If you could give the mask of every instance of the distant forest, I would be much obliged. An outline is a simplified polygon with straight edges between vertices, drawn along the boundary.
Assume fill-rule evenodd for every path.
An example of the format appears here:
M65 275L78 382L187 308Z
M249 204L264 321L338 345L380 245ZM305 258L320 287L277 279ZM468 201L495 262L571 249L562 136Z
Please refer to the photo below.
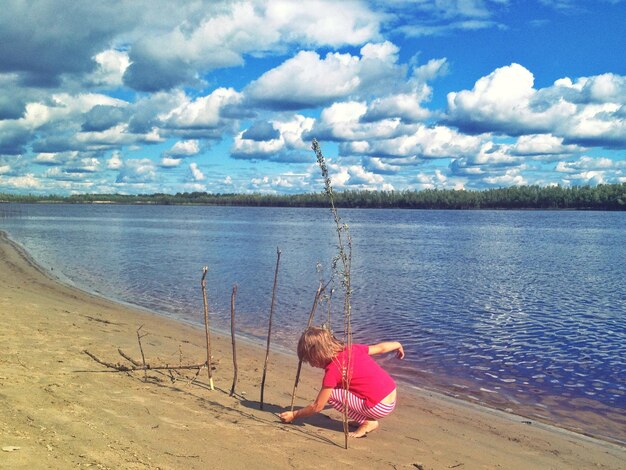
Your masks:
M335 193L335 203L338 207L353 208L455 209L568 209L591 210L626 210L626 183L589 186L559 187L521 186L477 191L463 190L431 189L416 191L344 191ZM299 207L328 207L328 200L325 193L314 193L287 195L253 194L214 194L203 192L168 194L161 193L134 195L110 194L86 194L66 196L47 195L49 196L0 194L0 202L43 203L106 203L129 204L156 204L169 205L182 204L248 206Z

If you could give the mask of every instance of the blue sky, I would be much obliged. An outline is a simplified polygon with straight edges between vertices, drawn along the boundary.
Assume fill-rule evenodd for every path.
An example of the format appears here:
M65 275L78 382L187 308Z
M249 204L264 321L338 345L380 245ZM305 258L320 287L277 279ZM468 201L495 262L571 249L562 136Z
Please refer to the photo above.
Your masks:
M42 194L183 192L187 191L289 193L321 191L320 177L310 145L312 138L320 140L336 189L403 189L454 188L479 189L530 184L562 186L626 182L626 0L519 0L225 1L164 1L102 2L54 0L4 1L0 21L0 192Z

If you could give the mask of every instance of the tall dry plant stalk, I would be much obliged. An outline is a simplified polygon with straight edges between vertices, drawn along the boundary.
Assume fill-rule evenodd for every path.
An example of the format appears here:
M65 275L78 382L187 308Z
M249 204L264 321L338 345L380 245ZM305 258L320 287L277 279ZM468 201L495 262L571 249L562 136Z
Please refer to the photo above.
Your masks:
M331 181L325 159L317 140L313 139L312 148L315 153L324 181L325 192L329 200L338 239L338 253L333 259L332 265L333 273L339 275L344 293L343 313L344 341L347 353L345 362L342 366L342 379L344 404L342 413L345 444L345 448L348 448L349 427L348 422L348 391L350 382L351 358L352 335L351 316L351 278L352 242L348 225L342 222L335 205L334 194Z

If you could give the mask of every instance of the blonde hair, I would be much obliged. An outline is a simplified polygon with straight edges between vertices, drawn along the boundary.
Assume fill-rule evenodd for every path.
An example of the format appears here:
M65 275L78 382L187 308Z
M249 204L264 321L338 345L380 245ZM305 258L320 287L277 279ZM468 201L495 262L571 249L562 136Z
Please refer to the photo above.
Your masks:
M297 350L299 359L310 364L311 366L322 368L326 366L338 353L344 349L344 344L333 336L329 330L323 327L308 327L300 337Z

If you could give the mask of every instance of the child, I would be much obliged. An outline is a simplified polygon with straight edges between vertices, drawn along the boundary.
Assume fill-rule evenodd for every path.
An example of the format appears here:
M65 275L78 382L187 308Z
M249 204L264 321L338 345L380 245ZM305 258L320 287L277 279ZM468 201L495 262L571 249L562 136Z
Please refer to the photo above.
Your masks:
M312 366L325 369L321 390L314 402L302 409L284 412L278 415L282 421L288 423L297 418L307 417L323 410L327 402L342 412L346 395L343 384L343 378L349 362L351 373L347 374L349 382L347 394L348 408L348 417L358 422L358 429L350 434L351 437L359 438L378 428L378 419L388 415L396 406L396 387L393 379L369 356L395 351L401 360L404 356L403 346L398 342L385 342L374 345L353 344L349 353L341 341L337 340L327 329L319 327L309 327L303 333L298 344L298 357Z

